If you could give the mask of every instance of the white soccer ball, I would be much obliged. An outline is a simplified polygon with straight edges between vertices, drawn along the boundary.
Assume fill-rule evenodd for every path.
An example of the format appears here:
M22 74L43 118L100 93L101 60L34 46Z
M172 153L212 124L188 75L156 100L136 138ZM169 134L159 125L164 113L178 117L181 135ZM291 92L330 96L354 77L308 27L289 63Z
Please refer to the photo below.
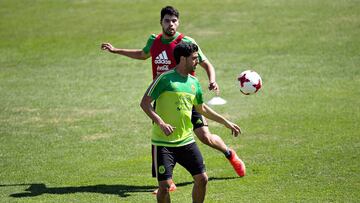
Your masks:
M262 80L260 76L257 72L250 70L245 70L247 71L243 71L238 77L239 84L240 90L243 94L248 95L256 93L262 86Z

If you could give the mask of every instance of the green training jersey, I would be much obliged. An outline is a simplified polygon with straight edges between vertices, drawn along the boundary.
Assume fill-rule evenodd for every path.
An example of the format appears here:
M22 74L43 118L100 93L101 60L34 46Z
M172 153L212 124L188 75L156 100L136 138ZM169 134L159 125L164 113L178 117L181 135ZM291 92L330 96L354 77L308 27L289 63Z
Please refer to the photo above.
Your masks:
M152 34L148 39L146 44L144 48L142 49L146 54L150 53L150 49L154 41L157 36L158 35ZM161 38L162 43L165 44L169 44L179 36L180 34L181 33L177 32L176 33L171 39L167 39ZM200 62L207 60L206 56L203 53L200 48L200 46L198 46L199 63ZM184 42L197 44L194 39L190 38L192 37L184 36L182 40Z
M203 103L203 94L198 79L193 76L189 75L185 77L179 74L175 69L173 69L160 75L149 88L147 95L156 101L156 113L162 118L164 122L169 124L175 127L174 132L168 136L165 135L158 125L154 124L152 130L152 144L159 146L177 147L186 145L194 142L193 130L193 126L191 122L192 111L193 105L198 105Z

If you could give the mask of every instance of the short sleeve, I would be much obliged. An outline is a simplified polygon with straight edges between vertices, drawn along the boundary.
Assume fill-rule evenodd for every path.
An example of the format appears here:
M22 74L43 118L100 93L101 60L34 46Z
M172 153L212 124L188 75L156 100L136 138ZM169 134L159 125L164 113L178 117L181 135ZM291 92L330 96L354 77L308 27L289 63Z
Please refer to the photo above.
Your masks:
M163 74L159 76L153 81L153 82L150 86L148 90L147 95L151 97L154 100L156 100L164 90L167 83L166 82L166 76L165 78Z
M199 105L203 103L204 103L203 98L203 94L201 86L199 82L197 80L196 87L197 85L197 89L195 97L195 105Z
M157 35L154 34L150 35L145 46L142 50L143 50L145 54L149 54L150 50L151 47L156 37L156 36Z
M185 42L190 42L195 44L199 47L198 48L199 62L203 62L203 61L207 60L207 58L203 53L200 47L193 38L186 36L183 38L184 43Z

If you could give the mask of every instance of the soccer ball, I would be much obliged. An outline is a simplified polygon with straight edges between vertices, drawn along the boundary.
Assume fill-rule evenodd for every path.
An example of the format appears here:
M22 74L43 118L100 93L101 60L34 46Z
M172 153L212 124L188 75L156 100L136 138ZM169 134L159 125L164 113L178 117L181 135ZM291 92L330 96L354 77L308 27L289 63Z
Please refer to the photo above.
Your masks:
M248 95L256 93L262 86L262 80L260 76L257 72L250 70L245 70L247 71L243 71L239 76L238 79L240 87L240 90L243 94Z

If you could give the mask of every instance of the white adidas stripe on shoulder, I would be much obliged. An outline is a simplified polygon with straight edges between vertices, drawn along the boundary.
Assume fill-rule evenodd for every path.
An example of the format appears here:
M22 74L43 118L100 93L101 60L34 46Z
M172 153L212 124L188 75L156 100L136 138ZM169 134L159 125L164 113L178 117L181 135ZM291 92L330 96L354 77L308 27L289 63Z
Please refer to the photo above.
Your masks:
M176 69L171 69L173 70L170 70L166 72L163 73L156 78L153 82L149 88L147 95L150 96L152 93L157 84L159 83L160 79L169 74L173 73L175 70Z

